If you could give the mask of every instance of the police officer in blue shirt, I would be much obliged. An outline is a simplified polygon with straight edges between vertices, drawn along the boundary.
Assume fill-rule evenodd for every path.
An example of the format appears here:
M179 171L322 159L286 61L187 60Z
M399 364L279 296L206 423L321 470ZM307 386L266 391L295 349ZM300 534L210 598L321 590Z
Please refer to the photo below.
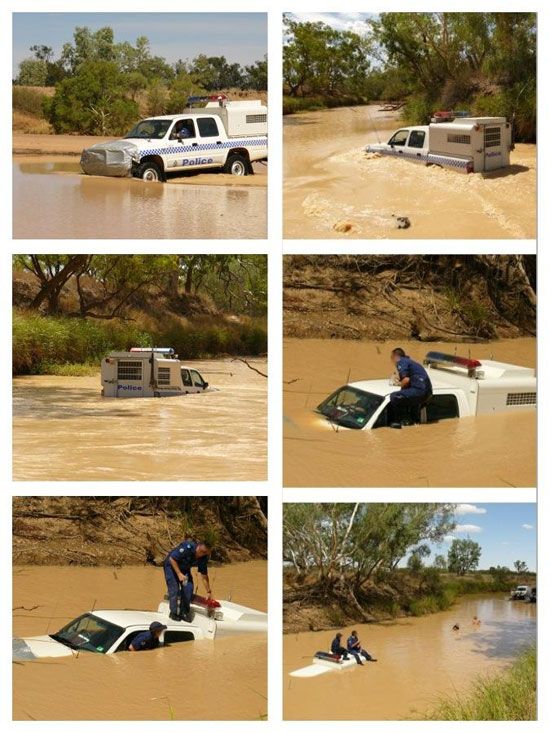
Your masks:
M128 648L131 651L139 651L158 648L160 642L159 640L162 632L168 628L166 626L157 621L153 621L149 627L149 631L143 632L135 636Z
M192 572L192 568L196 567L202 576L206 589L208 597L212 596L208 573L208 561L210 551L206 544L190 539L186 539L175 548L169 552L164 562L164 571L168 592L170 612L170 618L174 620L191 621L190 604L194 591L194 584Z
M396 424L405 411L410 412L411 405L418 408L430 398L433 391L431 382L427 372L422 365L412 360L402 348L395 348L391 353L391 359L398 373L394 383L401 387L400 391L394 392L390 395L390 412L391 422Z

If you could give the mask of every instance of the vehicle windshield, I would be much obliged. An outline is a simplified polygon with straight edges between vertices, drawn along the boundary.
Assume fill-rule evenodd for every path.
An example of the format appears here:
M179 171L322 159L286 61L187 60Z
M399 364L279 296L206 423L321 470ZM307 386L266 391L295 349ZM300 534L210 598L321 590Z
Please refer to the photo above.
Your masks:
M121 635L124 630L120 627L91 614L84 614L68 624L55 634L51 634L51 638L76 650L86 650L101 653L106 653Z
M377 409L384 402L384 397L348 386L344 386L337 390L318 406L317 410L331 421L345 427L356 429L363 429Z
M140 122L126 135L124 139L160 139L164 138L169 129L172 124L173 120L157 119L148 119Z

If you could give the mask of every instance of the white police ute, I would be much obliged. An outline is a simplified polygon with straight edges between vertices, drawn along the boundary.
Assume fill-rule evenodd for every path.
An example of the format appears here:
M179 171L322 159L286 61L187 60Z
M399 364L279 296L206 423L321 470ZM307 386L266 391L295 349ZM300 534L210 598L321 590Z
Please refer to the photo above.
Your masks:
M53 634L13 639L13 661L29 661L37 658L70 656L82 652L110 654L128 650L134 638L139 634L149 629L151 623L156 622L166 627L160 635L159 642L162 647L188 641L211 640L217 637L249 633L267 634L267 614L229 601L219 601L195 595L190 603L192 616L191 622L171 620L167 601L160 602L157 612L138 610L95 610L84 613Z
M515 412L535 409L537 398L535 369L491 360L478 360L431 351L426 354L424 363L433 387L433 394L421 408L416 416L411 413L411 419L405 424L437 422L441 420L501 412ZM335 428L354 429L372 429L391 426L396 428L389 410L390 395L400 389L392 380L379 379L354 382L340 387L320 404L315 410L323 417L323 423Z
M167 174L198 170L219 169L236 176L244 176L253 173L252 162L267 160L267 108L260 100L230 101L223 95L215 97L194 97L189 100L190 105L206 101L205 106L200 108L188 107L181 114L153 116L142 120L121 140L97 144L83 150L80 162L83 173L93 175L123 177L134 176L150 182L166 181Z
M167 397L203 393L210 387L196 368L181 363L172 347L152 348L132 347L129 352L121 351L112 352L101 361L101 373L102 396L120 398Z

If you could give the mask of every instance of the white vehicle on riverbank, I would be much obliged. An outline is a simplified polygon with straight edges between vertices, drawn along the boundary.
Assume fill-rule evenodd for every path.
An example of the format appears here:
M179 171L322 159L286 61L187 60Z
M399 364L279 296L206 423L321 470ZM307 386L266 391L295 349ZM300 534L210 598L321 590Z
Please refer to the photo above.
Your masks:
M468 173L490 171L510 166L510 152L513 148L511 126L504 117L459 117L449 121L437 122L429 125L404 127L396 131L386 143L372 144L366 146L365 151L412 161L428 165L437 165Z
M101 371L102 396L118 398L165 397L202 393L210 387L197 370L181 363L172 348L148 348L134 347L128 352L112 352L101 361Z
M536 409L536 378L534 369L491 360L477 360L436 352L427 352L424 363L432 383L433 395L420 410L418 417L411 416L413 422L428 423L448 419L503 412L515 412ZM354 382L339 388L315 409L333 428L370 429L390 426L392 422L389 412L390 395L400 389L387 380L379 379Z
M530 601L531 599L532 590L530 586L526 585L519 585L511 591L510 596L510 600Z
M192 622L170 620L168 604L163 600L159 605L157 612L134 610L93 610L83 614L69 623L55 634L13 639L13 661L29 661L37 658L70 656L81 651L87 651L109 655L118 652L127 651L132 641L138 634L148 630L151 622L159 622L167 627L160 636L160 645L165 646L188 641L211 640L217 637L249 633L267 633L267 614L229 601L211 601L196 595L191 602Z
M318 651L314 656L312 660L312 664L289 673L292 677L316 677L330 672L353 668L358 666L355 658L351 654L346 660L341 656L328 652Z
M142 120L121 140L98 144L83 150L80 163L84 174L123 177L130 176L139 177L146 181L165 181L168 174L189 171L219 169L236 176L244 176L253 173L252 162L267 160L267 108L260 100L228 101L225 97L209 98L205 106L199 109L189 108L180 114L156 116Z

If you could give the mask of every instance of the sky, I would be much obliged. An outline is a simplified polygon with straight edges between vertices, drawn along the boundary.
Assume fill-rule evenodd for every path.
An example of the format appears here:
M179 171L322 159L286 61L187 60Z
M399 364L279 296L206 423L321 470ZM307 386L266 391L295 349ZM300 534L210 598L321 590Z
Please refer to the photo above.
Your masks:
M224 55L228 61L246 65L262 59L267 52L267 16L263 13L13 13L13 75L17 75L18 65L22 59L32 55L28 47L38 44L52 46L57 58L64 43L72 40L74 26L89 26L93 31L108 25L113 28L116 42L128 41L133 43L139 35L144 35L149 38L152 55L163 56L169 63L180 59L191 59L201 53L214 56Z
M479 543L483 548L478 569L487 569L491 566L506 566L513 570L514 560L523 560L531 571L536 571L536 505L532 503L490 503L488 504L458 504L455 519L457 525L452 535L447 537L441 545L432 545L432 553L426 564L438 554L442 554L446 556L453 538L463 539L468 537Z
M337 30L343 30L352 31L360 35L367 35L369 31L368 27L365 21L376 16L372 13L307 13L293 12L291 14L293 18L302 22L322 22Z

